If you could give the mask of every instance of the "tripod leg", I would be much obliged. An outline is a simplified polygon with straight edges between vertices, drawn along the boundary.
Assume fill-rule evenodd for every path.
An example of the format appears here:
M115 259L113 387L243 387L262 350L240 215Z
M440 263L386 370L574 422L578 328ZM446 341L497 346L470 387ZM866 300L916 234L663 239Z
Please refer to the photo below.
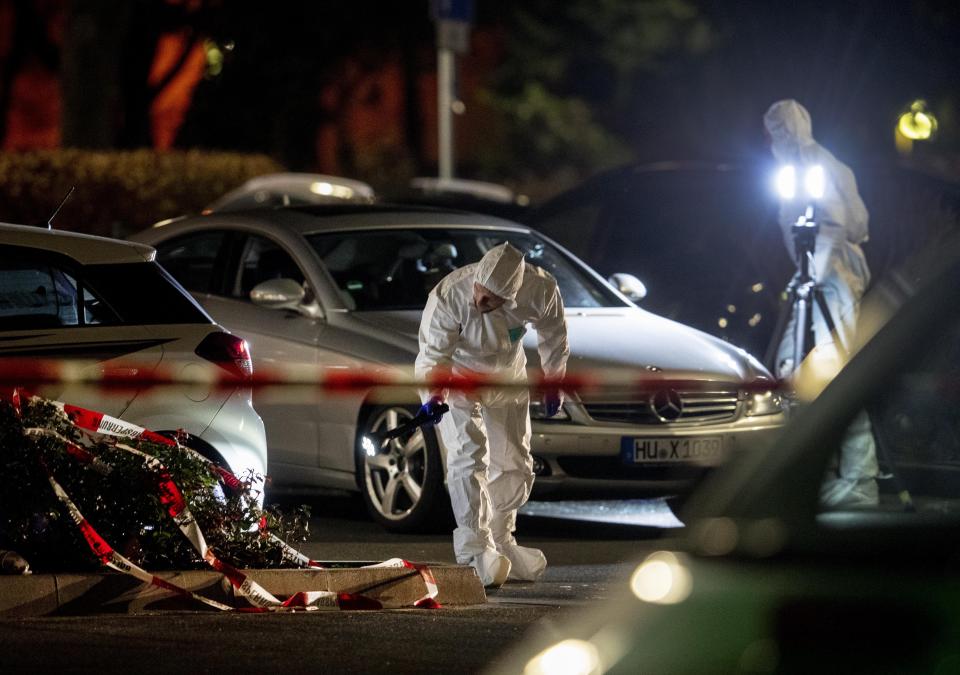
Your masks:
M780 365L777 361L781 345L784 341L788 327L788 322L794 306L794 294L792 289L789 294L789 299L785 302L781 301L777 321L772 336L773 336L768 345L764 357L764 364L775 376L780 377Z
M839 333L836 324L833 318L824 296L823 289L819 286L814 286L812 293L815 301L825 322L836 347L838 353L844 360L849 355Z
M793 370L797 370L803 361L813 348L815 343L813 329L811 300L809 294L800 289L795 300L795 312L796 322L794 326L794 355Z

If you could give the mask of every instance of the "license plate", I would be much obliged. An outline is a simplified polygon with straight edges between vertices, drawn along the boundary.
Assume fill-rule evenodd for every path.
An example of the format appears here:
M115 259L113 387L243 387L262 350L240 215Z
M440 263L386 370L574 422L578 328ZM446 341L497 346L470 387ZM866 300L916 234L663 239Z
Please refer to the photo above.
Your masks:
M723 436L706 436L708 437L651 438L621 437L621 456L625 464L668 464L685 463L708 466L719 465L725 459L725 445Z

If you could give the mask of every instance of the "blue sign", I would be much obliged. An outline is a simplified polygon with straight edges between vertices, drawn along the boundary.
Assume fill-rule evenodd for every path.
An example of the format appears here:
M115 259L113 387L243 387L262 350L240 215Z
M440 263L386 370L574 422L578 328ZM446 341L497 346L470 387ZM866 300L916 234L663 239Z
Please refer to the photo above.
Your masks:
M431 0L430 5L432 19L436 21L457 21L467 23L472 23L474 12L474 5L473 0Z

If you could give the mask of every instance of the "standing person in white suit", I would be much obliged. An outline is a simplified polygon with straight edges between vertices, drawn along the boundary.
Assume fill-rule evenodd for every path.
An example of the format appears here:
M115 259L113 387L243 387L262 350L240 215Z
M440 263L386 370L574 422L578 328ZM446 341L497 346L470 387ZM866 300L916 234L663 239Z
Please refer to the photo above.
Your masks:
M427 392L422 410L434 415L447 455L447 482L457 526L453 536L457 562L474 566L485 586L498 587L508 578L529 581L537 580L547 565L542 551L517 545L513 534L518 509L527 501L534 481L528 394L527 390L470 392L434 390ZM544 374L551 379L564 377L569 350L563 304L553 275L525 261L521 252L507 242L490 249L478 263L466 265L449 274L431 291L421 320L416 375L426 379L438 373L495 375L520 382L526 382L526 358L522 343L528 324L538 332L538 349ZM563 404L560 390L552 390L543 395L547 416L555 415ZM445 416L437 410L444 401L451 407Z
M801 167L822 166L825 178L823 197L816 202L816 215L820 227L811 264L813 276L822 289L844 352L849 353L853 346L860 302L871 277L861 245L868 240L868 212L859 194L853 172L813 139L811 118L807 110L794 99L775 102L765 114L763 120L774 158L780 163ZM852 422L843 441L839 458L822 486L821 501L827 507L850 506L872 506L878 503L876 448L868 416L862 411ZM776 367L778 377L788 377L800 365L793 362L797 316L792 313L778 349ZM778 219L788 251L796 259L791 228L808 206L804 200L797 198L782 200ZM837 358L834 340L819 309L813 309L814 358Z

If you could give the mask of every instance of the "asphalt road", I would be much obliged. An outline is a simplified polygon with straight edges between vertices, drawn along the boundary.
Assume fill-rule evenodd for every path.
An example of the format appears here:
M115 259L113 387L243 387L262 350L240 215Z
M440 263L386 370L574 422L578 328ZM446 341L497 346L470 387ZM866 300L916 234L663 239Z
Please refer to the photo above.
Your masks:
M284 615L223 614L206 611L113 616L0 619L5 648L0 651L0 673L30 672L93 673L128 671L142 673L210 673L241 669L249 672L336 673L479 672L536 623L556 621L585 604L621 593L637 559L663 545L673 531L662 527L677 523L661 501L577 504L531 504L530 515L520 517L517 530L522 543L543 549L550 564L545 577L536 583L510 583L489 595L488 604L479 607L365 612L319 612ZM303 550L316 560L381 560L396 556L425 561L453 562L450 535L390 535L365 518L358 501L344 497L312 501L311 534Z

